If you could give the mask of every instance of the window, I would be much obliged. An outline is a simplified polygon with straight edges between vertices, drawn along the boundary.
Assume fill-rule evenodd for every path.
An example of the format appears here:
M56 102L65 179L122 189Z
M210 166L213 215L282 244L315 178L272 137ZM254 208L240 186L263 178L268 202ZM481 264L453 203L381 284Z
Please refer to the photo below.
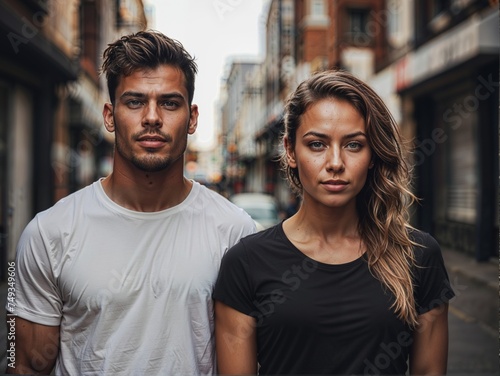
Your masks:
M81 9L81 31L82 39L81 43L82 49L82 57L81 64L83 69L97 82L98 80L98 70L100 54L98 49L99 31L99 16L95 1L84 0L80 5Z
M450 4L450 0L433 0L431 4L431 18L432 18L447 10L449 8Z
M388 4L389 15L390 14L388 22L388 30L390 35L396 35L402 31L401 29L402 7L400 1L390 0Z
M437 33L441 32L449 26L451 20L451 16L449 11L450 0L434 0L430 2L428 11L429 13L429 23L428 27L433 33Z
M349 31L352 33L361 33L366 34L368 18L368 13L366 10L354 9L349 11L349 20L350 24Z
M286 19L292 18L294 14L293 5L293 3L288 2L284 2L282 5L281 11L282 13L282 17Z
M348 29L346 34L347 40L351 43L355 45L367 45L371 43L371 37L369 34L368 26L369 16L369 9L349 9L348 12Z
M325 14L325 5L324 0L312 0L311 3L311 15L314 16L324 16Z

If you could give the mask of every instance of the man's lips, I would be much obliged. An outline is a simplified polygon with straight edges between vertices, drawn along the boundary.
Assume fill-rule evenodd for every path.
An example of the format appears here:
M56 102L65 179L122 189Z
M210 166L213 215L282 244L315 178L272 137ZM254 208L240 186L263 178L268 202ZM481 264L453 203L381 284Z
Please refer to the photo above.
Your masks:
M145 147L146 148L159 148L163 146L167 141L165 138L158 135L142 135L144 136L140 136L137 140L141 146Z

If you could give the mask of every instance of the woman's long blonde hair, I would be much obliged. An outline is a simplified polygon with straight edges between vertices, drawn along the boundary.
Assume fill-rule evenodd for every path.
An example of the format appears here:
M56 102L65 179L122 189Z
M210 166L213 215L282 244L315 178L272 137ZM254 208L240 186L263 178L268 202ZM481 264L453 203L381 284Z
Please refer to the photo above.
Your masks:
M411 227L409 223L408 209L416 199L410 189L410 170L404 157L403 144L397 124L381 98L365 83L348 72L337 70L320 72L300 84L287 101L284 120L285 128L284 134L288 139L288 146L293 149L296 142L296 131L300 125L301 117L311 105L322 99L329 98L338 98L348 101L365 119L367 139L372 151L373 168L369 170L367 180L364 187L357 197L356 205L359 219L359 233L365 245L369 269L378 280L391 291L395 298L392 308L400 319L412 326L417 325L417 314L413 292L412 269L415 263L413 248L416 244L410 238ZM289 167L285 149L281 155L281 164L291 186L297 194L302 194L302 186L297 168Z

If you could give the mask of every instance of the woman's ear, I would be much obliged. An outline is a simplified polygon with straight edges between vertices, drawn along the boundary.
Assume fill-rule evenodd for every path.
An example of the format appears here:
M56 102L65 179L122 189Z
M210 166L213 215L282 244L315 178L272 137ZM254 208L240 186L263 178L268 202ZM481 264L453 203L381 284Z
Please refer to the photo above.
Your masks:
M295 152L293 146L288 138L288 136L285 136L283 140L284 144L285 152L286 152L287 160L288 165L292 168L296 168L297 164L295 156Z

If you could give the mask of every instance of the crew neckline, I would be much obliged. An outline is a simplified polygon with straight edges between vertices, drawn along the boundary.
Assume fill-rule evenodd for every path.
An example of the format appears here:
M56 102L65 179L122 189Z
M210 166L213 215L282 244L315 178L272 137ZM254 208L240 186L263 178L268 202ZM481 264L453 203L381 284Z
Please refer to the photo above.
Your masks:
M353 268L366 261L366 252L354 260L350 261L346 263L338 264L330 264L319 261L314 259L310 257L304 253L293 244L287 236L283 229L283 220L277 227L280 235L283 239L290 247L291 251L298 256L309 262L314 263L321 269L332 270L344 270Z
M175 206L160 211L150 212L142 212L131 210L120 205L115 202L107 195L102 186L103 177L94 183L96 193L100 201L108 208L123 215L140 219L153 219L158 217L162 217L176 213L183 210L193 202L200 190L200 185L198 182L191 180L192 186L188 194L184 200Z

